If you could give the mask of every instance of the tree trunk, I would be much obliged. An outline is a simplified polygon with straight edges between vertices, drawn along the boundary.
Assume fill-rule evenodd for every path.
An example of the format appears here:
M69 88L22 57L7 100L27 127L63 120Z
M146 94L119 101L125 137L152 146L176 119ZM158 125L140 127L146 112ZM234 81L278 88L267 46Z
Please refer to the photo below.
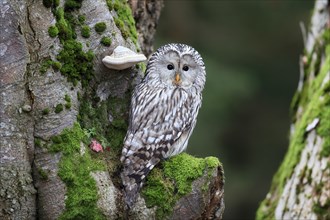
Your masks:
M198 159L185 154L173 158L162 164L152 172L135 207L131 211L124 210L119 174L121 166L119 159L123 139L126 133L131 92L135 85L141 80L146 64L140 64L128 69L119 71L107 69L100 60L106 55L110 55L116 46L120 45L148 55L152 52L153 39L163 2L156 0L132 0L128 2L117 0L75 0L11 1L1 0L0 5L1 10L0 37L0 120L0 176L0 219L115 219L119 218L140 219L166 218L170 219L201 218L221 218L224 208L223 200L224 184L222 167L217 159L213 158ZM177 176L167 176L163 173L162 166L171 166L174 170L186 165L190 168L198 160L198 165L193 172L200 174L181 173L179 179L185 179L185 193L177 193L176 186L179 182ZM99 153L94 152L88 147L92 140L96 140L102 144L104 151ZM164 189L171 200L161 204L153 202L164 194ZM157 195L154 189L160 189Z
M316 1L307 37L305 40L305 51L300 60L300 78L297 91L293 99L291 109L293 116L290 134L290 145L283 162L274 177L270 191L260 206L257 213L257 219L330 219L330 105L330 2L321 0Z

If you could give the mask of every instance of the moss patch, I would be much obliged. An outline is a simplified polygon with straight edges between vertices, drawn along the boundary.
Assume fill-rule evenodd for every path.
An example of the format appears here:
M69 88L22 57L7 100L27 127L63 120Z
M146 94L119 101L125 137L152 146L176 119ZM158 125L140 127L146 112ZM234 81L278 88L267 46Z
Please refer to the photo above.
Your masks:
M66 0L64 6L65 10L67 11L71 11L81 8L82 0Z
M104 22L98 22L100 23L96 23L94 27L96 32L100 34L104 32L106 28L106 23Z
M325 104L324 108L320 113L320 122L317 128L317 132L323 139L324 140L322 148L320 155L322 157L329 157L330 155L330 140L329 136L330 132L330 122L329 124L330 114L330 81L328 81L327 84L324 85L324 89L329 95L325 96L324 99ZM329 61L330 63L330 58ZM329 69L330 71L330 66Z
M57 59L62 62L62 66L60 70L63 75L67 77L68 81L69 81L76 85L78 81L82 82L83 87L87 85L89 80L91 80L93 75L93 63L94 55L92 51L84 52L82 49L82 44L74 40L65 41L62 49L57 56Z
M38 173L41 179L44 180L48 180L48 173L44 170L41 168L36 169L38 170Z
M41 140L39 138L35 138L34 141L35 146L40 147L42 146Z
M81 25L83 25L85 23L86 19L86 17L82 15L78 15L78 20Z
M62 156L60 161L58 174L65 183L67 187L67 197L65 201L66 206L65 210L59 219L104 219L104 217L101 213L96 204L98 199L97 189L95 181L90 174L93 171L100 170L104 170L105 168L102 161L92 158L89 151L86 151L84 155L80 155L80 147L82 143L87 141L85 134L78 123L75 123L71 129L64 129L61 134L52 138L53 143L50 148L51 151L56 152L62 152Z
M124 98L118 98L110 97L105 101L100 101L96 98L93 100L88 100L95 95L89 94L85 94L81 99L80 109L78 117L79 122L86 132L89 137L98 140L104 148L110 149L111 150L104 155L107 157L108 165L108 169L111 175L118 170L120 163L119 158L121 153L123 141L127 131L128 123L127 119L128 117L128 109L130 101L130 92L128 92Z
M55 108L55 113L59 113L63 111L63 104L59 103L61 104L57 104Z
M60 63L56 61L54 61L50 59L47 59L45 60L41 63L40 72L42 74L46 73L49 68L52 67L54 71L55 70L56 71L60 69L61 67L61 63Z
M58 35L62 43L66 40L72 39L73 37L73 33L71 25L67 21L64 16L64 9L62 8L58 8L55 14L57 22L56 25L59 31L59 33Z
M55 70L59 70L61 67L62 66L60 62L56 61L53 61L52 64L53 69Z
M58 28L55 26L50 26L48 29L49 36L53 38L57 36L59 32Z
M202 176L205 171L211 170L220 165L218 158L210 157L203 159L194 157L185 153L183 153L163 162L162 163L163 169L155 167L148 176L144 187L141 192L145 199L148 207L157 206L157 218L162 219L170 214L177 200L192 190L191 185L193 181Z
M102 37L101 42L102 45L109 47L111 45L111 41L112 42L110 37Z
M46 108L42 110L42 115L48 115L50 111L50 109L48 108Z
M51 59L47 59L41 63L40 72L41 73L43 74L47 72L48 68L52 65L52 61Z
M67 94L65 94L64 100L67 102L71 102L71 99L69 95Z
M90 36L90 30L89 26L85 25L84 24L81 28L81 35L85 38L89 38Z
M257 212L256 219L273 219L275 210L280 196L283 192L283 188L287 180L291 176L295 166L299 162L301 153L305 145L306 127L316 118L320 118L320 123L317 128L317 134L321 136L325 140L321 154L321 156L327 156L330 149L330 140L329 136L330 126L328 122L329 118L330 99L328 95L324 95L329 93L330 83L322 86L323 80L330 70L330 42L327 42L326 51L320 51L321 45L317 43L313 52L318 53L318 59L320 59L321 54L325 52L326 56L323 66L317 67L320 63L319 61L308 63L313 67L307 67L307 73L311 71L315 71L316 78L310 82L305 76L305 81L301 92L295 95L294 100L294 107L293 111L296 111L300 105L303 110L301 118L297 122L295 117L292 121L295 121L295 132L291 138L289 148L279 169L275 175L274 175L270 192L274 196L270 199L265 199L261 204ZM319 98L323 96L323 100Z
M56 26L58 30L58 36L63 46L63 48L57 56L57 60L61 62L60 72L71 82L75 85L80 81L82 82L82 86L85 87L93 76L93 63L94 55L91 50L87 52L83 51L83 47L81 43L75 40L76 38L75 27L80 25L85 20L84 16L77 15L77 14L73 12L81 7L81 0L67 0L64 5L64 8L59 8L56 10L54 10L57 22L56 21ZM86 25L81 26L81 33L83 37L88 38L90 35L90 28Z
M122 35L125 39L130 38L136 46L137 44L137 33L135 25L135 21L132 15L132 12L130 7L126 1L117 0L111 1L113 0L107 0L107 3L109 10L115 10L117 14L117 17L113 17L116 25L119 29L120 30Z
M64 98L66 102L65 104L65 108L67 109L70 109L71 107L71 99L69 95L67 94L66 93Z
M145 74L146 68L146 64L143 62L136 64L136 67L141 70L142 73Z

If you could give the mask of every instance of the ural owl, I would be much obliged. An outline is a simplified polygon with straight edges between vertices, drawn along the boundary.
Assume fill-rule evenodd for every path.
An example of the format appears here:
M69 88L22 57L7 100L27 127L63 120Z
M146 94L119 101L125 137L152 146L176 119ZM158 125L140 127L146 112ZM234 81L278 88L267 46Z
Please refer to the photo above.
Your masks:
M128 207L132 207L136 199L138 193L144 182L145 178L155 165L162 160L178 154L185 150L190 136L195 126L198 112L201 105L202 95L202 91L204 87L206 74L203 61L199 53L190 46L182 44L168 44L158 49L151 57L148 63L145 77L141 83L137 85L132 96L128 131L125 138L122 152L121 161L123 165L121 176L125 191L125 201Z

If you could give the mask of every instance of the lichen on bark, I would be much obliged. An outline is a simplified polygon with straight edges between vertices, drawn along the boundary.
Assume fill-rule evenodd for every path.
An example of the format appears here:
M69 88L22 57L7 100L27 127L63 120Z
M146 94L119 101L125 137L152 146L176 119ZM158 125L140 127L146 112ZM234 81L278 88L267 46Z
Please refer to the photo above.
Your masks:
M290 143L288 151L279 169L273 178L271 189L266 198L261 204L257 212L257 219L324 219L329 218L329 201L330 187L328 183L330 182L329 162L330 158L328 152L330 140L329 109L330 111L330 46L329 29L330 25L329 14L329 9L326 1L316 1L309 33L304 54L301 58L301 75L298 89L293 98L291 108L293 121L291 126Z

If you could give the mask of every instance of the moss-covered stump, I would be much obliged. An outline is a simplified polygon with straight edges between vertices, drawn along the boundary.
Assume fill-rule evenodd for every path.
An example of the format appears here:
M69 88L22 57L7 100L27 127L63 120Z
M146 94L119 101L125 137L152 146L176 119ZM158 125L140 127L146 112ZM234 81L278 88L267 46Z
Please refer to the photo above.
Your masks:
M305 53L301 58L301 75L298 89L293 99L291 108L293 120L291 127L290 142L289 148L281 165L274 177L270 191L267 195L266 199L261 203L257 213L257 219L330 219L330 105L330 23L329 16L330 12L326 1L316 1L309 33L305 47Z
M142 198L140 198L130 214L129 218L134 219L195 219L199 218L204 219L221 219L224 208L224 179L222 166L218 159L213 157L208 157L204 159L200 158L196 158L185 153L182 153L162 163L151 171L141 192Z

